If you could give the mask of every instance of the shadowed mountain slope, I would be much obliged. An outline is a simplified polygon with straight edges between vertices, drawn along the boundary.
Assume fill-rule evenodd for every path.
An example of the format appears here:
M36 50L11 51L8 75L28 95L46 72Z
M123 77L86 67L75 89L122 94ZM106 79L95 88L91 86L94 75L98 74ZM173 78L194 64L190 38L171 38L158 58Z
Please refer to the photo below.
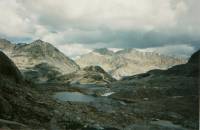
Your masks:
M112 95L113 98L127 102L132 102L135 104L135 108L142 108L142 110L137 112L140 116L141 112L144 116L144 117L150 120L153 119L165 120L169 120L176 123L188 128L197 130L198 128L199 99L199 74L200 70L199 68L200 64L199 63L200 51L196 51L198 52L194 53L186 64L177 65L170 68L166 70L152 70L146 73L130 76L125 77L120 81L113 83L113 89L116 93Z
M23 79L21 74L17 67L15 65L4 53L0 51L0 128L4 128L4 126L6 130L7 127L22 130L22 129L26 129L29 127L25 125L36 126L34 127L38 128L42 125L50 121L50 115L51 111L50 106L48 106L44 103L43 105L42 103L45 99L34 90L31 88L31 84ZM32 121L30 120L33 119ZM26 125L23 124L25 123Z
M22 76L20 72L13 62L2 52L0 50L0 70L1 76L3 76L7 77L11 79L13 79L17 82L21 82L23 80Z

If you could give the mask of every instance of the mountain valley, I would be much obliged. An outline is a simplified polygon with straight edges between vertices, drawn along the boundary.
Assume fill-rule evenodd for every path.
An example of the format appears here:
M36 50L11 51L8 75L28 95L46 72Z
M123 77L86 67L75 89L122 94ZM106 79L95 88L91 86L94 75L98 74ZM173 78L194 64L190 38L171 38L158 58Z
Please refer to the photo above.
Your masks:
M6 40L0 39L0 129L7 130L198 130L199 126L199 92L199 68L200 50L194 53L188 61L182 59L165 56L154 53L142 53L132 49L113 52L106 49L97 49L90 53L83 56L75 62L66 56L50 44L40 40L35 41L29 44L14 44Z

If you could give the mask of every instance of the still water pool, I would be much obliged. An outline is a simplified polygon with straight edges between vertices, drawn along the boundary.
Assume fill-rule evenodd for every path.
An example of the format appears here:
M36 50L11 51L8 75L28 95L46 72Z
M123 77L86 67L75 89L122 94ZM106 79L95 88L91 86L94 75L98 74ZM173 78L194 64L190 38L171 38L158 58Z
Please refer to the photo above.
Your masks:
M77 92L59 92L55 93L53 97L56 99L60 100L61 101L65 101L80 102L90 102L95 101L96 97L91 96L87 95Z

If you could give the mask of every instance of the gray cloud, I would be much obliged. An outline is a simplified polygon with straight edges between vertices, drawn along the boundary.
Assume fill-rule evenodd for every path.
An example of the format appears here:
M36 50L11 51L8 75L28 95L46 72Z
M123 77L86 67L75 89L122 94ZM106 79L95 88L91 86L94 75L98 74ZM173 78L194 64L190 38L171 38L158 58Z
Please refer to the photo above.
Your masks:
M16 42L25 42L37 39L41 39L50 42L59 47L62 46L66 46L63 48L73 48L75 54L77 53L76 46L79 51L82 47L84 49L80 52L87 52L92 48L102 47L121 48L146 48L164 46L179 45L177 44L191 46L198 50L200 42L200 19L199 14L200 10L199 6L200 2L199 0L149 0L102 0L62 0L58 1L46 0L0 0L0 37L4 37Z
M182 57L185 58L189 58L191 54L195 52L196 51L194 47L190 45L182 44L178 44L174 45L165 45L161 47L148 48L142 49L138 49L144 51L148 51L153 52L151 51L157 52L161 54L172 56Z

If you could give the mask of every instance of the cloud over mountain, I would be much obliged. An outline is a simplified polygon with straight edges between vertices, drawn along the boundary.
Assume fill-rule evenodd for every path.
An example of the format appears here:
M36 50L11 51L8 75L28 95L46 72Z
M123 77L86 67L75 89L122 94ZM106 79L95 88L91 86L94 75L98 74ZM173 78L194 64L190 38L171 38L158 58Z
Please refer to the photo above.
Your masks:
M200 44L200 19L198 16L200 0L196 0L139 0L141 1L133 0L84 0L80 1L76 0L62 0L58 1L46 0L1 0L0 3L0 36L18 42L22 42L31 41L37 39L41 39L52 43L57 46L67 46L72 48L75 46L79 46L77 50L74 51L74 53L82 47L84 48L80 52L85 51L89 48L107 47L114 48L145 48L170 45L178 44L191 45L197 47L196 44Z

